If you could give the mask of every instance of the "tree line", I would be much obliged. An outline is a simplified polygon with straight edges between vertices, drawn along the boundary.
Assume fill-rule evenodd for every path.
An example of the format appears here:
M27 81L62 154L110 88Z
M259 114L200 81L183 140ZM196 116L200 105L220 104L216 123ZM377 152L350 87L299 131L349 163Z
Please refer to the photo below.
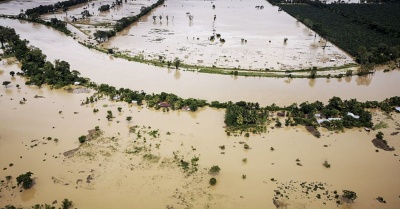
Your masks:
M41 5L37 7L32 8L25 11L25 15L30 16L35 14L40 15L49 13L53 13L59 9L62 9L67 10L68 7L75 6L75 5L90 2L87 0L68 0L66 1L58 2L52 5Z
M16 34L14 29L7 27L0 26L0 41L4 50L4 56L15 56L21 64L21 69L22 73L17 74L23 75L30 79L25 84L40 86L44 84L59 88L72 84L76 82L82 83L87 83L87 79L78 76L81 74L77 71L71 71L69 63L65 61L56 60L54 64L46 60L46 55L39 49L35 47L28 47L28 41L20 39L19 35Z
M149 107L166 110L177 110L182 109L194 111L201 107L208 106L218 108L226 108L225 117L225 122L228 127L251 128L258 132L268 117L268 111L284 111L283 116L286 116L285 125L296 125L317 126L316 113L320 114L324 118L330 118L334 117L341 118L341 120L325 121L322 125L328 128L339 129L357 127L372 127L371 114L365 109L372 108L379 108L386 112L392 111L395 106L400 106L400 97L397 96L386 99L380 102L376 101L358 102L356 99L344 100L338 97L332 97L326 105L318 101L312 103L304 102L299 105L295 104L285 107L280 107L274 104L268 106L262 107L257 103L242 102L223 102L213 101L209 103L205 100L191 98L187 99L181 98L174 94L163 92L159 94L147 94L143 91L139 92L124 88L117 89L116 87L105 84L97 84L79 76L79 72L75 70L71 71L69 63L65 61L56 60L54 64L46 60L46 55L43 54L41 50L35 47L28 47L28 40L21 40L12 28L0 26L0 42L4 51L4 56L14 56L20 61L22 73L16 73L28 77L26 84L39 86L46 84L56 88L60 88L78 82L94 89L98 91L98 94L104 94L115 100L131 103L135 102L141 106L145 100ZM348 115L349 112L359 116L358 119Z

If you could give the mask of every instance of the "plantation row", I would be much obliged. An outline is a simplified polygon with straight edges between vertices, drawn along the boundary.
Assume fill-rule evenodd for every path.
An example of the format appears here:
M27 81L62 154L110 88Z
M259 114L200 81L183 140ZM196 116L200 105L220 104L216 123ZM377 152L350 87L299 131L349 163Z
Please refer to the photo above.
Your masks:
M307 1L309 0L296 1L292 4L283 4L283 1L275 0L268 0L273 4L278 5L286 12L325 38L355 57L357 61L362 64L372 63L379 64L384 63L391 60L395 60L400 57L400 30L398 26L400 23L399 12L400 4L394 3L383 5L371 4L367 5L359 4L332 4L328 5L317 2Z

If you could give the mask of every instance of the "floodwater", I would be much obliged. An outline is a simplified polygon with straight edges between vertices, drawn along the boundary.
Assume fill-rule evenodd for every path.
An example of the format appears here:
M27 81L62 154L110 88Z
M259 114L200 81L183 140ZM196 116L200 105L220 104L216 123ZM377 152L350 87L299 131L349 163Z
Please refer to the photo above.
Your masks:
M101 6L107 4L111 6L114 1L112 0L104 0L102 1L91 1L86 4L80 4L80 5L71 7L66 13L59 11L53 14L47 14L42 16L43 19L57 18L72 24L81 31L90 36L93 36L93 33L97 30L112 30L117 20L126 17L137 15L140 11L141 7L145 6L149 6L155 3L155 0L130 0L126 2L124 0L122 5L117 5L113 8L108 11L101 12L97 9ZM91 16L83 19L81 13L85 10L89 11ZM71 17L75 17L78 21L73 22L73 18Z
M24 12L28 9L29 9L40 6L41 5L50 5L59 2L59 0L34 0L36 1L28 0L6 0L0 2L0 14L11 15L17 15L21 13L21 9L23 13Z
M17 77L11 79L9 72L18 70L16 65L8 65L4 60L1 65L0 79L12 81L8 88L0 87L0 160L0 180L9 174L14 178L1 187L0 207L9 204L28 206L39 203L49 203L58 200L57 207L64 198L73 200L76 208L274 208L272 201L275 191L283 185L288 186L284 194L290 198L279 198L289 204L287 208L344 208L365 209L372 208L395 209L400 206L400 183L397 176L400 171L400 144L398 137L389 135L397 129L400 115L396 113L392 114L393 120L378 112L374 113L374 122L385 121L390 127L382 130L389 144L397 149L393 152L377 151L371 142L377 131L367 133L361 129L348 130L344 133L337 133L322 131L323 136L318 140L305 131L303 127L274 129L269 128L267 133L259 135L252 135L248 138L241 136L226 136L223 126L223 111L210 108L204 108L195 113L183 111L166 112L102 100L90 105L80 105L81 101L92 94L72 94L57 90L25 86L23 78ZM344 188L357 192L358 198L353 204L345 204L337 207L335 202L325 197L318 199L315 195L336 190L340 193ZM197 172L188 177L171 160L173 156L172 152L178 152L187 161L196 156L200 158ZM101 138L82 145L77 153L71 157L64 157L63 152L79 147L78 137L85 134L98 125L106 138ZM28 171L34 172L35 184L32 189L20 192L18 188L11 189L18 175ZM306 182L307 185L316 182L323 184L325 189L305 195L301 190L300 182ZM222 170L215 176L218 182L216 186L210 187L207 180L213 176L206 172L212 165L218 165ZM129 133L129 127L138 125L143 136L140 140L136 134ZM129 155L128 150L145 145L149 150ZM145 161L144 154L150 154L161 157L158 162ZM158 130L161 137L153 138L146 134L146 130ZM115 118L111 121L106 120L107 109L112 111ZM328 169L321 165L326 159L332 166ZM245 150L240 142L246 142L252 149ZM374 199L380 196L388 202L384 204ZM134 117L130 123L125 120L128 115ZM18 104L22 98L26 98L26 104ZM99 113L93 113L92 108L99 108ZM302 166L295 165L298 158ZM121 113L117 112L117 107L122 107ZM58 138L59 142L54 142L53 138ZM18 83L22 89L15 88ZM246 179L242 179L242 174L246 175ZM219 149L224 144L225 150ZM34 98L35 94L42 97Z
M14 27L21 37L29 40L32 45L40 48L50 61L57 59L65 60L70 63L72 69L80 71L82 75L98 83L105 83L118 87L129 88L135 90L143 90L148 93L156 93L163 92L174 93L184 98L199 98L211 101L241 101L258 102L263 105L269 105L273 103L280 105L289 105L295 102L313 101L317 100L325 102L333 96L338 96L344 99L356 98L361 101L370 100L380 100L400 94L398 83L400 76L398 69L387 73L378 70L374 75L366 77L354 77L338 79L286 79L247 77L238 77L222 75L206 74L181 70L161 68L139 63L131 62L121 59L117 59L97 51L88 49L73 40L54 30L41 25L17 21L19 20L0 19L0 25Z
M353 62L352 58L332 44L328 43L327 48L323 50L324 42L319 36L292 17L284 12L278 11L278 7L273 6L264 0L252 0L248 1L236 0L208 1L194 0L190 1L182 0L169 0L163 5L154 10L151 14L103 44L107 48L114 48L134 56L142 56L146 59L159 59L159 56L171 61L177 57L185 63L196 65L262 70L269 69L294 70L308 68L313 66L324 67L338 66ZM209 41L210 37L219 33L226 43L221 43L220 39L215 37L215 41ZM263 6L263 9L257 9L256 6ZM215 10L211 6L215 4ZM284 43L285 38L289 39Z

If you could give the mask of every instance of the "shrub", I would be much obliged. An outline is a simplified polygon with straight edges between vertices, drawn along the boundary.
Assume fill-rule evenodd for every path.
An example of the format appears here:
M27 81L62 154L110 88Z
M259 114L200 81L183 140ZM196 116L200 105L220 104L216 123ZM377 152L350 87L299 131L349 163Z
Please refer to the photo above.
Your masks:
M324 167L329 168L331 167L331 163L330 165L326 159L323 164Z
M384 134L383 133L379 131L376 135L377 140L378 139L381 139L382 141Z
M84 143L86 140L86 136L83 135L78 138L80 143Z
M221 170L219 166L215 165L211 167L209 171L209 173L215 175L213 174L218 174L220 171Z
M209 184L213 186L217 183L217 180L215 178L211 178L209 181Z

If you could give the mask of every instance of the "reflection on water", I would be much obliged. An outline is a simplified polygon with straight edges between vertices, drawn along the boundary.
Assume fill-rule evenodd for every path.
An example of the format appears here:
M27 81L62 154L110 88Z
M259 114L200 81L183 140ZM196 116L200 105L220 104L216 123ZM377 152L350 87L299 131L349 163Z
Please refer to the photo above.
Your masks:
M309 85L310 87L314 87L315 83L316 83L316 79L309 79Z
M21 199L24 203L25 202L29 201L35 197L36 192L36 188L33 186L32 188L28 189L24 189L21 193Z
M351 76L347 76L346 78L345 76L345 80L348 84L352 79L352 77Z
M363 76L358 76L356 77L356 81L357 85L360 85L369 86L372 81L373 75L371 74Z
M180 70L176 69L174 75L174 77L177 81L179 79L181 75Z
M31 44L39 48L46 54L49 61L59 59L68 61L72 69L80 71L82 76L91 78L93 82L110 84L118 88L125 88L152 93L166 92L173 93L185 98L199 98L211 101L241 101L258 102L262 105L268 105L274 103L281 105L319 100L325 102L333 96L338 96L344 99L356 98L362 101L369 100L382 100L388 97L399 95L398 81L400 80L400 71L392 71L386 74L379 70L373 75L369 75L365 77L356 77L348 82L342 82L342 79L333 79L319 78L314 80L304 79L291 79L289 83L284 81L288 78L267 78L206 74L180 70L178 73L173 69L161 68L139 63L113 58L103 53L85 48L71 38L57 32L42 25L27 23L21 24L18 20L0 19L0 25L14 27L21 37L29 40ZM327 82L317 82L322 79Z

